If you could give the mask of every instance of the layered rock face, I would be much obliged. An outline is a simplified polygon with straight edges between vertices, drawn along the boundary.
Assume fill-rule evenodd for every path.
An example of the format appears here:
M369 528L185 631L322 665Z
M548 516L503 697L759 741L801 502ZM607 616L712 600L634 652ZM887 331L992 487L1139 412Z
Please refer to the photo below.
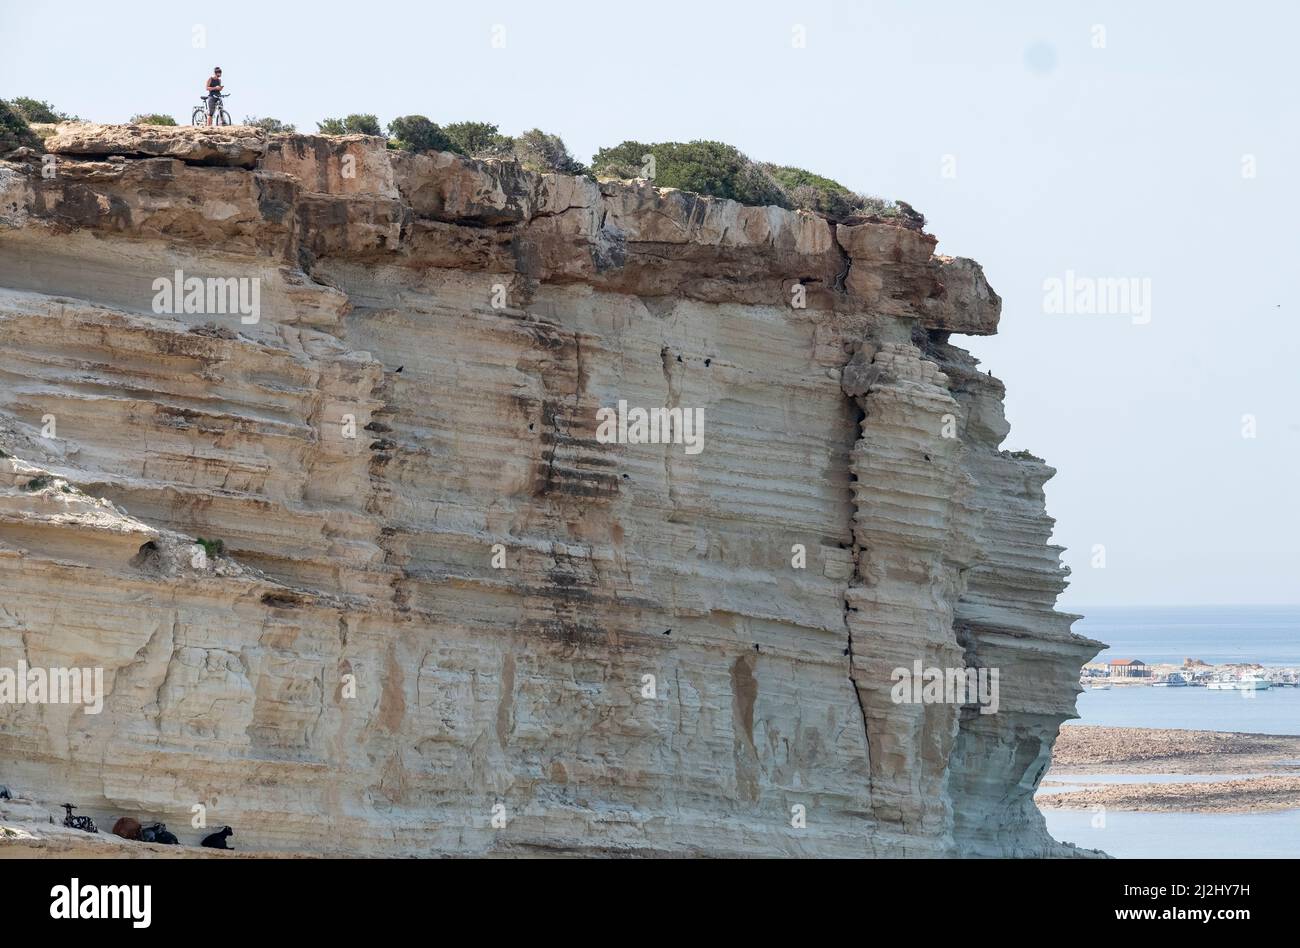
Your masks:
M243 849L369 854L1060 855L1031 799L1061 722L1073 715L1079 666L1098 651L1053 605L1065 582L1042 495L1051 467L1004 451L1003 388L948 336L995 331L1001 303L974 262L934 256L934 237L892 221L839 225L808 213L752 207L649 186L528 173L511 164L388 151L381 139L64 125L45 141L49 154L0 163L0 667L103 668L103 713L68 704L0 704L0 781L47 807L71 800L103 824L123 815L186 827L196 804ZM968 701L897 701L895 669L997 670L997 712ZM620 404L702 418L697 445L605 437L601 411Z

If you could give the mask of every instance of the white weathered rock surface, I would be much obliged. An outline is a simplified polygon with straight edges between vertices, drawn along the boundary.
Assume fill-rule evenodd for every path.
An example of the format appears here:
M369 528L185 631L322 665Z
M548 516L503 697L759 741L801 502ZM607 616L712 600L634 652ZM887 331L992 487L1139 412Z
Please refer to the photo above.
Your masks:
M245 126L218 126L103 125L85 122L70 122L57 125L52 136L45 138L45 148L50 154L83 157L169 157L207 165L252 167L266 150L266 133L257 128Z
M1059 854L1031 800L1060 722L1073 714L1078 667L1097 651L1052 606L1065 581L1042 502L1050 467L1003 453L1002 386L947 340L949 332L995 332L1000 303L974 262L933 257L933 237L886 223L837 227L816 216L634 185L526 173L509 163L387 152L379 139L275 135L263 148L227 131L91 127L52 138L60 173L45 179L33 163L0 164L0 610L0 666L102 666L110 695L98 717L67 706L0 705L0 781L51 807L70 799L107 826L120 814L185 828L196 803L244 849L383 854L605 852L794 855ZM1000 668L1000 712L892 702L891 670L913 664ZM596 410L623 399L633 406L703 408L705 448L599 443ZM154 279L187 276L260 279L261 316L154 313ZM193 538L221 538L228 555L195 565ZM807 568L792 568L794 545L807 548Z

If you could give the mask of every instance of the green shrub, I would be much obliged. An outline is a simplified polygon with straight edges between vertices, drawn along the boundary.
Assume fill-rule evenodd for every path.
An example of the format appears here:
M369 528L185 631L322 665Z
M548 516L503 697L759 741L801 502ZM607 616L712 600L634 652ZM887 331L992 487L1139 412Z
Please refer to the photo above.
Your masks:
M451 150L475 158L508 157L513 153L515 141L509 136L500 134L496 125L491 123L467 121L449 124L443 127L443 131L451 143Z
M344 119L344 126L348 134L356 134L383 137L383 130L377 117L373 114L351 114Z
M341 119L335 118L328 118L317 123L319 134L332 135L359 134L377 136L383 136L380 124L376 116L372 114L351 114Z
M714 141L670 142L652 144L626 141L617 146L599 150L593 160L593 170L599 176L640 177L648 162L645 156L654 157L654 181L656 185L735 200L746 204L794 207L792 199L770 174L733 146Z
M178 126L176 120L170 116L157 113L143 113L133 116L130 120L130 124L143 124L163 126Z
M549 134L537 129L531 129L514 138L513 151L514 157L527 169L540 172L552 172L573 175L588 174L588 169L571 155L562 139L557 135Z
M22 114L12 108L4 101L0 99L0 154L22 146L41 148L41 142L37 135L31 130Z
M796 167L765 164L764 168L789 196L794 207L800 208L820 213L830 218L841 220L849 218L866 205L867 198L850 190L836 181Z
M38 491L53 484L53 476L42 474L31 478L23 487L24 491L33 492Z
M259 128L269 134L284 133L295 133L296 127L292 124L286 123L271 117L264 117L246 116L243 121L243 125Z
M502 135L494 123L471 121L457 122L441 127L421 114L396 118L389 123L388 131L395 146L412 151L448 151L475 158L513 158L529 170L570 174L586 174L587 168L573 157L560 137L534 128L517 137Z
M198 536L196 543L202 547L209 558L215 558L224 555L225 548L223 540L217 539L206 539Z
M625 141L618 145L597 150L592 160L592 171L598 178L613 178L624 180L639 178L656 178L651 162L654 148L658 147L662 154L666 147L645 145L632 141ZM653 157L656 165L659 158Z
M703 141L645 144L628 140L616 146L599 150L593 160L593 172L599 177L631 178L652 176L655 185L735 200L748 205L773 205L789 209L803 208L837 221L866 217L905 217L910 224L923 225L924 218L906 206L857 193L836 181L796 167L754 162L734 147L721 142Z
M418 152L454 150L450 140L442 128L423 115L409 115L393 119L388 126L389 136L404 150Z
M796 167L771 165L765 165L769 172L790 194L795 207L814 211L834 220L843 220L860 217L877 217L888 218L905 217L916 220L923 227L925 217L913 211L906 205L853 191L836 181Z
M69 121L78 121L77 117L55 109L50 103L28 97L20 97L10 100L10 106L19 113L30 123L55 123Z

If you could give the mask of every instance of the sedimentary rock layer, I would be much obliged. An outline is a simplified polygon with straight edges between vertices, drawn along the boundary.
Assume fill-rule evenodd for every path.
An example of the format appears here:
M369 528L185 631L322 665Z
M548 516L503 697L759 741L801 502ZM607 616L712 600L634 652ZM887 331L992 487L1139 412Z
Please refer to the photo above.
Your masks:
M120 814L186 826L197 803L247 849L392 854L556 852L863 856L1059 854L1031 800L1061 721L1073 715L1078 667L1098 650L1052 607L1065 581L1041 489L1053 471L1036 459L1003 453L1002 387L948 336L995 331L1001 303L973 261L934 256L934 237L887 220L847 224L650 186L526 172L511 163L393 152L379 139L77 125L56 129L44 155L0 164L0 666L104 668L107 696L99 716L70 705L0 705L0 779L39 802L73 801L108 825ZM1000 671L997 714L966 703L896 703L892 672L914 664ZM702 451L671 443L612 443L598 435L598 410L619 404L702 412ZM183 288L195 278L220 291L187 313Z

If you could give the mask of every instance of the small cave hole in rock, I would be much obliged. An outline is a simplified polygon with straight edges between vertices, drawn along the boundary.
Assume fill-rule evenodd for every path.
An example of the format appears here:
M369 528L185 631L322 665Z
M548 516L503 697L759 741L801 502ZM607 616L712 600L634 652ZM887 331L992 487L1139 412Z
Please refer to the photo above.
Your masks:
M155 541L147 541L139 547L137 553L131 561L131 565L146 568L159 566L161 562L161 552Z
M297 596L290 594L267 592L261 598L261 603L266 606L274 608L283 608L287 609L296 608L302 605L303 601Z

